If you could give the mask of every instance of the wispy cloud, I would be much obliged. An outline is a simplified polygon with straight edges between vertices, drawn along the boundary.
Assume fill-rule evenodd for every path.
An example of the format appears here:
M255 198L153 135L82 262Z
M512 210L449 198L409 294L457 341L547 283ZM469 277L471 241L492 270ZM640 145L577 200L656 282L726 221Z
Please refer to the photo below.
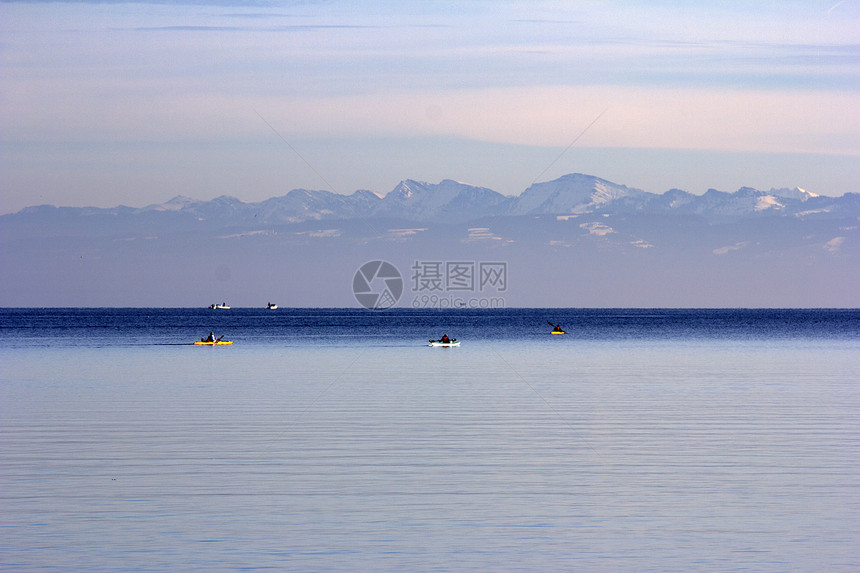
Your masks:
M585 147L860 155L860 3L733 3L730 7L698 2L683 10L663 1L576 2L473 2L458 4L385 2L359 5L349 2L218 1L144 2L113 0L74 3L42 1L0 3L0 33L4 39L0 88L0 137L7 143L34 145L67 142L126 144L199 141L243 142L261 137L255 109L292 137L337 140L388 138L417 141L435 137L511 145L563 147L604 108L607 115L576 144Z

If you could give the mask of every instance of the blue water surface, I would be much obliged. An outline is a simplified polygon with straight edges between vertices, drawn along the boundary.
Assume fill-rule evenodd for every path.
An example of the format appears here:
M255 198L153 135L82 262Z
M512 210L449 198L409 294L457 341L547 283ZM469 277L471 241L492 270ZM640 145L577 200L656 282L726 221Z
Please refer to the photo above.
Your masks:
M8 347L51 345L90 346L131 346L190 343L214 331L237 344L282 346L309 345L363 346L367 344L393 346L412 345L446 333L461 340L506 341L544 341L552 328L550 324L560 324L567 334L555 341L681 340L692 339L731 340L775 340L798 339L821 340L855 340L860 338L860 311L849 309L711 309L497 309L475 310L392 309L374 312L361 309L239 309L221 310L199 309L0 309L0 343Z
M0 322L0 570L19 571L858 571L860 560L860 310L706 310L538 309L369 311L354 309L3 309ZM232 346L204 347L190 344L212 331L234 341ZM446 333L463 341L459 348L430 348L426 342ZM553 337L548 321L562 326L568 334Z

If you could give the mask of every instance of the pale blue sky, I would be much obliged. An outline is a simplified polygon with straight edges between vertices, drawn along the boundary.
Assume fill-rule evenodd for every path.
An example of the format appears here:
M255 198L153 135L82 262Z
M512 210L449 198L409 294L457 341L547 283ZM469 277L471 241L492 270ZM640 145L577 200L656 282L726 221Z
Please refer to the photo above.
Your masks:
M225 193L253 202L303 187L349 193L361 187L385 194L405 177L431 182L450 177L516 195L533 182L579 171L659 193L675 186L699 194L712 187L731 192L744 185L762 188L796 186L830 196L860 189L860 1L700 2L630 1L584 2L210 2L2 2L0 12L0 213L35 204L137 206L162 202L180 193L205 200ZM598 119L563 155L559 156L599 115Z

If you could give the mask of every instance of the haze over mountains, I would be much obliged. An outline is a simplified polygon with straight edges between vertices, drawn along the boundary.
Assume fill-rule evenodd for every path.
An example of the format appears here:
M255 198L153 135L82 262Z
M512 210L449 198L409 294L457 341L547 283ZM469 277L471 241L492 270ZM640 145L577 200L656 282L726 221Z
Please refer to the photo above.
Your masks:
M406 283L416 262L506 262L510 281L502 303L509 306L860 306L860 194L849 193L839 197L819 196L799 188L760 190L744 188L732 193L711 190L699 196L675 189L657 195L588 175L572 174L531 186L518 196L508 197L489 189L445 179L437 184L404 180L383 198L364 189L347 196L324 191L297 190L255 204L224 196L205 202L183 197L141 208L117 207L109 209L38 206L0 217L3 268L7 270L0 296L2 306L197 306L228 299L233 306L257 306L275 298L283 306L355 306L349 284L354 271L367 260L390 260L400 269ZM409 307L415 288L400 303Z

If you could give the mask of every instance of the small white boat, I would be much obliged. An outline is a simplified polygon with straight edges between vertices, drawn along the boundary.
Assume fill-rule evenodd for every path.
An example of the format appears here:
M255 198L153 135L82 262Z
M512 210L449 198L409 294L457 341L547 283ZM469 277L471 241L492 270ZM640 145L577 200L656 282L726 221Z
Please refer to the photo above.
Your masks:
M219 304L216 303L209 306L210 309L230 309L231 307L227 305L228 304L221 302L223 303Z
M266 308L270 310L274 310L278 308L278 305L274 303L269 302Z

